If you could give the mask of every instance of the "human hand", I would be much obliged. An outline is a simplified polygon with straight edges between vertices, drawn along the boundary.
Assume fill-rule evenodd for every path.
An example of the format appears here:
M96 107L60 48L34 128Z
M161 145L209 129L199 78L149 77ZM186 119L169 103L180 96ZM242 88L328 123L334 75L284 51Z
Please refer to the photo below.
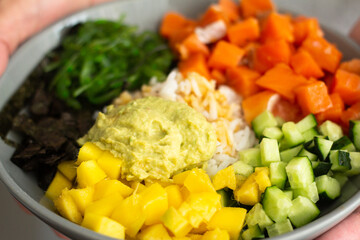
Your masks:
M111 0L0 0L0 77L4 71L5 71L9 57L21 43L31 36L57 20L65 16L81 9L105 2L110 1Z

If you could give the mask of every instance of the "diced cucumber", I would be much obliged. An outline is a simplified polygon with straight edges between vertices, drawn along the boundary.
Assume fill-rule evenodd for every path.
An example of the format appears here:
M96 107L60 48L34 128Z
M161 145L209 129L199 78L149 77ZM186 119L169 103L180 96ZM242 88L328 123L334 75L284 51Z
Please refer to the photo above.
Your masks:
M351 163L349 152L341 150L331 150L330 153L330 161L332 165L331 168L332 171L339 171L344 172L350 169L351 169Z
M254 225L254 226L249 227L241 234L242 240L246 240L261 239L265 238L265 236L264 234L258 225Z
M328 162L324 162L316 161L317 162L312 162L314 174L316 176L324 175L328 173L331 168L332 164Z
M283 191L291 201L292 199L293 201L293 197L294 195L292 190L285 190Z
M312 167L310 160L306 157L295 157L290 161L286 167L286 171L289 181L290 185L292 189L300 188L304 188L306 187L314 181L314 175Z
M299 196L307 197L309 199L313 202L315 203L319 200L319 196L316 183L315 184L315 180L314 182L310 184L306 187L305 188L301 188L293 189L293 197L295 198Z
M268 234L270 238L273 237L287 233L293 231L293 228L291 223L289 219L285 219L284 221L278 222L273 224L273 225L266 227L267 231Z
M307 142L311 140L316 136L319 135L318 130L317 132L316 128L312 128L302 133L303 136L305 140L305 142Z
M293 200L292 203L293 204L291 208L290 207L289 218L290 220L295 227L299 227L303 226L312 221L319 215L320 211L316 205L312 201L307 198L302 196L299 196Z
M325 136L328 136L330 141L335 141L339 139L343 136L343 132L341 127L337 124L329 120L328 120L321 124L319 128L321 134Z
M271 219L276 222L280 222L286 220L289 211L292 205L291 201L285 193L277 187L276 186L273 186L266 188L262 202L264 210Z
M275 117L275 118L277 122L277 124L280 128L286 121L284 119L278 116Z
M287 178L285 167L286 167L286 163L284 162L274 162L272 163L271 163L269 168L270 172L270 177L271 185L276 185L278 188L283 189L285 185Z
M269 128L265 128L263 132L263 137L266 137L271 139L275 139L279 141L283 137L283 133L279 127L267 127Z
M288 149L280 152L280 155L281 161L285 162L289 162L292 159L299 154L299 152L304 148L302 147L304 146L300 145L298 146L297 146L293 148Z
M260 203L256 203L246 215L245 222L249 227L253 226L258 225L262 231L263 231L266 226L269 226L273 224L273 222L266 213Z
M310 161L316 161L318 157L316 154L310 152L304 148L299 152L300 153L296 156L303 157L308 157Z
M352 141L354 144L357 150L360 151L360 120L350 120L349 132L349 136Z
M328 140L321 138L317 137L314 137L315 150L320 160L324 161L328 155L330 151L333 144L333 141Z
M340 172L336 173L332 176L332 177L336 179L339 183L341 188L343 187L348 180L348 177L343 173L338 173Z
M235 174L242 175L247 177L254 172L254 167L242 161L238 161L234 163L233 166Z
M260 144L261 160L261 162L263 166L269 166L271 162L276 162L280 161L280 155L279 151L278 144L277 140L273 139L263 138Z
M314 115L312 114L310 114L308 115L297 123L296 124L297 129L302 133L303 133L317 126L317 121Z
M282 129L284 135L284 139L286 143L289 148L296 146L304 142L305 140L301 133L300 132L297 128L296 124L293 122L287 122L283 124Z
M254 167L261 166L261 158L260 149L258 148L251 148L247 149L239 151L239 160L245 163Z
M257 137L259 138L262 134L265 128L269 127L273 127L277 126L277 122L275 118L272 113L268 111L264 111L264 112L257 116L251 123L254 131Z
M349 176L359 175L360 173L360 152L349 152L350 160L351 169L345 172L346 175Z
M351 141L347 136L344 136L334 142L332 147L331 150L343 150L352 151L356 151L356 149L354 145Z
M341 190L340 183L334 178L330 177L327 175L324 175L317 177L315 180L318 190L319 195L321 199L322 199L329 200L327 199L333 200L338 197L340 196Z
M229 207L236 206L237 204L236 200L233 199L233 192L230 190L222 189L215 191L221 196L220 200L222 208L223 207Z

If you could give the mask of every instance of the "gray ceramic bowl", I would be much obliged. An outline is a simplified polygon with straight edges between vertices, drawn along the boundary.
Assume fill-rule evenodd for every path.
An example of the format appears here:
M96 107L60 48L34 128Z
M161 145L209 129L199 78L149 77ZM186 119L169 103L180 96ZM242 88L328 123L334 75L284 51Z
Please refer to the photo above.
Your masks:
M0 109L2 109L8 100L45 55L49 51L58 45L64 28L89 19L118 19L124 12L126 16L126 22L139 26L140 30L147 29L156 30L164 13L170 10L175 10L191 17L196 17L200 13L204 11L211 1L207 0L125 0L104 4L78 13L62 20L35 36L22 45L12 57L5 73L0 79ZM73 239L109 239L73 223L63 218L39 203L45 193L38 187L33 175L25 173L11 162L10 158L15 150L0 140L0 177L12 195L34 214L46 223L58 231ZM335 225L347 216L360 205L360 176L350 179L343 189L342 196L330 205L323 209L320 217L315 221L290 233L274 238L279 240L296 239L302 240L315 238ZM345 59L360 55L360 48L345 37L325 29L327 39L336 43L343 53ZM20 136L10 133L10 138L19 140Z

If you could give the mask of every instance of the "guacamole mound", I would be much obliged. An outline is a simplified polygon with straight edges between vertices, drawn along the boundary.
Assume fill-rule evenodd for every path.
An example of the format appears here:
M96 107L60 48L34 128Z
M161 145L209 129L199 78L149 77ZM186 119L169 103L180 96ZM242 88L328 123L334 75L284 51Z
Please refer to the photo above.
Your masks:
M79 143L82 144L89 141L94 143L103 150L108 150L115 156L123 160L122 175L128 180L142 180L146 179L153 180L164 180L170 178L174 173L187 168L201 165L212 157L215 152L216 144L216 135L214 127L206 120L204 116L184 103L176 102L156 97L147 97L132 101L127 105L115 107L111 105L107 109L106 113L99 113L95 124L83 138L79 139Z

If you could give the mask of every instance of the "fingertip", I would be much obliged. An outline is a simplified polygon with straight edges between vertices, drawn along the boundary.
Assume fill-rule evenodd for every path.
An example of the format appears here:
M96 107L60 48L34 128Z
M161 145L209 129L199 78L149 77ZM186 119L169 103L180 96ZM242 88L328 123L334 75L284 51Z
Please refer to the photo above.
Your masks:
M8 47L4 43L0 41L0 77L4 72L7 66L9 58L9 52Z
M360 17L352 29L350 33L350 37L357 42L360 46Z

